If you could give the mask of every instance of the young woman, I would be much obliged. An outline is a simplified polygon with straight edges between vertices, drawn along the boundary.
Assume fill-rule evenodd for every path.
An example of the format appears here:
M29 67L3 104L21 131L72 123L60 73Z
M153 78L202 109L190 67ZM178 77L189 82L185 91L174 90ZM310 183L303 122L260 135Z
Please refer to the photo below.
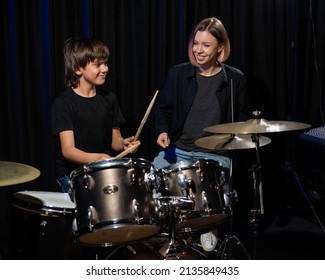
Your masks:
M160 169L176 162L196 158L207 158L219 161L225 168L229 168L230 162L224 151L209 151L196 145L195 141L208 135L204 128L222 123L243 121L251 117L246 89L246 78L242 72L224 63L230 55L230 42L226 31L221 21L216 18L212 17L204 19L196 25L190 36L188 47L189 62L174 66L168 71L165 83L157 99L154 112L155 120L155 128L157 136L157 143L162 149L153 162L156 168Z

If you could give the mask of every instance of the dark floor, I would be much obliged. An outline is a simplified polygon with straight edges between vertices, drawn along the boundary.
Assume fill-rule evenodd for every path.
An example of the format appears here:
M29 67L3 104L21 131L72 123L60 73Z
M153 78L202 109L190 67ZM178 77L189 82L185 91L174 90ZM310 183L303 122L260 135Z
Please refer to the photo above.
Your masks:
M322 229L323 225L319 224L311 209L306 208L302 209L293 209L287 206L285 208L279 209L272 209L272 211L262 217L259 223L257 238L253 238L254 235L250 227L245 224L242 229L238 229L238 235L242 237L242 241L248 248L252 257L256 259L273 260L290 260L317 259L321 260L325 259L325 233ZM251 241L256 239L256 243ZM245 232L242 230L247 228Z

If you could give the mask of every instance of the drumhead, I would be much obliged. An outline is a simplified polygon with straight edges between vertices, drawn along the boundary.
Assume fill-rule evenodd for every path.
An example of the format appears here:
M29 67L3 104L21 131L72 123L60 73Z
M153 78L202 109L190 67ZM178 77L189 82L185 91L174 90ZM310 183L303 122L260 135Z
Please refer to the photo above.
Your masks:
M74 214L76 210L76 205L71 201L70 197L67 193L55 192L31 191L22 191L13 194L13 206L28 211L48 216L59 215Z
M113 168L128 167L126 168L135 167L144 167L149 168L153 167L153 166L150 161L140 158L123 158L119 159L111 158L105 160L93 162L89 164L80 166L80 167L71 172L70 177L72 180L85 172L90 173L104 169Z

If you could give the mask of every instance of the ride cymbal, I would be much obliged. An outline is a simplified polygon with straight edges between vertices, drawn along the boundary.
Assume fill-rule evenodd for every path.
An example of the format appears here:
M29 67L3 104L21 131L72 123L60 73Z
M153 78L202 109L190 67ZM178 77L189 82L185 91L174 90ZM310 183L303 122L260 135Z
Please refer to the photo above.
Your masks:
M287 121L268 121L264 119L256 118L258 119L251 119L244 122L240 122L230 123L221 124L205 128L204 131L215 133L241 134L256 134L265 133L280 132L298 130L302 130L311 127L311 125L303 123Z
M196 141L195 140L195 144L200 147L212 150L234 150L247 149L251 149L256 147L256 145L252 138L252 135L248 135L244 134L242 135L226 134L222 134L220 135L214 135L201 138ZM259 136L259 146L264 146L271 143L271 139L264 136Z
M37 169L28 165L12 162L0 161L0 187L14 185L31 181L35 179L40 176L40 171Z

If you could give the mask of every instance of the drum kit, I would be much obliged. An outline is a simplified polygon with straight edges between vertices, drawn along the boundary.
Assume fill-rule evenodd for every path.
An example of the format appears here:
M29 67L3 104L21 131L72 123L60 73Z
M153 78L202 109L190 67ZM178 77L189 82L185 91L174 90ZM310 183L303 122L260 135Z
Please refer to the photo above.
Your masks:
M213 251L215 259L231 259L231 252L227 251L230 242L240 243L237 237L233 235L232 226L223 241L217 247L218 239L216 227L228 221L232 224L233 189L230 183L229 190L225 191L225 173L222 165L215 160L197 159L181 161L157 171L149 161L139 158L113 158L80 166L70 174L70 183L73 190L73 197L63 193L28 191L14 193L13 204L14 208L43 217L67 219L75 242L86 247L95 247L99 250L110 248L112 252L104 259L113 259L116 252L126 248L135 255L134 246L140 243L151 250L157 259L180 259L189 255L189 251L195 252L200 259L210 258ZM257 116L247 121L217 125L206 128L205 131L217 134L196 140L197 146L214 151L221 150L232 151L246 149L256 149L256 163L252 166L254 182L254 206L251 219L252 235L256 236L259 218L263 211L261 168L259 148L270 143L270 139L259 134L307 129L310 125L296 122L268 121ZM7 186L33 180L41 174L37 169L16 163L0 162L0 186ZM43 237L47 234L46 223L39 224L39 234ZM201 241L193 242L193 235L198 233ZM253 244L252 258L255 255L256 244Z

